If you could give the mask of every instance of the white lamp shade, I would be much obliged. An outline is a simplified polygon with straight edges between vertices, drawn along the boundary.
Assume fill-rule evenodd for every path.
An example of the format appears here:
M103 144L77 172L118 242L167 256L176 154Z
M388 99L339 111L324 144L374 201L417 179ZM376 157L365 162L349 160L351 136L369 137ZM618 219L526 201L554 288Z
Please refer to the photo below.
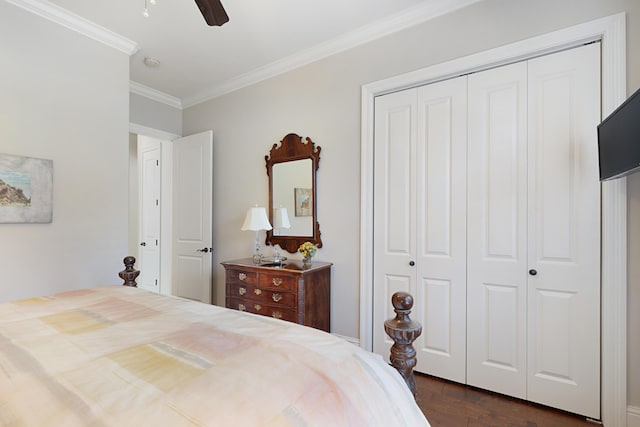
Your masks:
M274 208L274 228L278 229L283 228L290 228L291 226L288 215L287 209L282 207L280 208Z
M272 228L271 224L270 224L264 207L251 207L247 212L244 223L241 228L242 231L250 230L253 231L267 230L271 230Z

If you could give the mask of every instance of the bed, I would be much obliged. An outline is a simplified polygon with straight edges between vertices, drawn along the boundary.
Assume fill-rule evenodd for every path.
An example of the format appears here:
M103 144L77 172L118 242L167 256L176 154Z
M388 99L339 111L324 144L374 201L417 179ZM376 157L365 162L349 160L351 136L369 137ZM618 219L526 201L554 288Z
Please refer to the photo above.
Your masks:
M102 286L0 304L0 426L378 426L429 426L403 376L377 356L328 333L292 323L174 297L160 295L131 286Z

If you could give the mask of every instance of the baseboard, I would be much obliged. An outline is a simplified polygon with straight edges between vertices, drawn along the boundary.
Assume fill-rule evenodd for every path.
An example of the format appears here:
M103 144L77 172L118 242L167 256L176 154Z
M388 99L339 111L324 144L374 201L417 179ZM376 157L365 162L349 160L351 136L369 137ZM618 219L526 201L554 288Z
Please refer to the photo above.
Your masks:
M347 336L345 336L338 334L333 333L331 334L351 343L359 347L360 346L360 342L359 339Z
M628 406L627 411L627 427L640 427L640 407Z

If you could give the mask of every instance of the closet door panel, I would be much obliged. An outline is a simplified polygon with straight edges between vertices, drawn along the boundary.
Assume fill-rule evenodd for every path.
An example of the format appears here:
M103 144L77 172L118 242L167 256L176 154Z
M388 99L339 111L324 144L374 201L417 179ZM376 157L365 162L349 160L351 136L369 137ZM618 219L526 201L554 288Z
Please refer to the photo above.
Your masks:
M598 173L596 127L599 122L600 88L600 47L597 43L529 61L529 267L538 273L529 277L528 352L528 399L599 419L600 341L600 187Z
M379 97L375 101L375 124L374 233L376 237L374 243L374 324L381 325L387 319L395 316L391 302L391 297L394 292L401 290L417 295L415 267L410 266L410 261L415 259L416 247L415 159L417 89L412 89ZM383 328L375 328L373 337L374 351L388 358L390 348L393 343L385 333Z
M526 271L527 259L526 248L527 228L526 182L527 176L526 121L527 72L525 63L519 63L469 75L468 177L467 336L467 376L469 384L525 399L526 393Z
M416 168L417 211L416 220L417 249L416 268L418 288L415 314L423 326L423 334L414 345L418 354L418 371L465 383L466 333L466 93L467 89L466 76L420 87L418 90Z

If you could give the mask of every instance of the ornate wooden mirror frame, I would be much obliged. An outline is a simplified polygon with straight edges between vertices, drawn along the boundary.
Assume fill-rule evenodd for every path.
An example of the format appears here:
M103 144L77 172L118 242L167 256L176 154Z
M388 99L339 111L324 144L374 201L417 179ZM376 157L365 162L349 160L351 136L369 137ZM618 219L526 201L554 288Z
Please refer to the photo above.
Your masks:
M290 201L292 208L288 209L288 214L291 219L292 225L291 231L295 230L295 221L301 217L311 217L311 222L308 233L301 235L280 235L287 232L285 228L278 232L274 229L267 232L266 243L274 246L278 245L283 249L291 253L295 253L300 245L307 241L314 243L318 247L322 247L321 235L317 216L316 176L319 165L321 147L315 145L313 141L307 136L303 142L302 137L292 132L283 138L279 145L275 143L271 148L269 156L265 156L267 173L269 177L269 218L272 225L274 225L274 208L279 207L274 205L274 181L278 181L274 176L274 167L286 162L294 162L300 160L310 160L311 204L306 209L310 207L311 212L306 211L298 216L298 207L293 205L300 202L297 191L306 191L310 190L296 188L296 182L289 183L291 193L285 196ZM281 168L275 168L277 172Z

